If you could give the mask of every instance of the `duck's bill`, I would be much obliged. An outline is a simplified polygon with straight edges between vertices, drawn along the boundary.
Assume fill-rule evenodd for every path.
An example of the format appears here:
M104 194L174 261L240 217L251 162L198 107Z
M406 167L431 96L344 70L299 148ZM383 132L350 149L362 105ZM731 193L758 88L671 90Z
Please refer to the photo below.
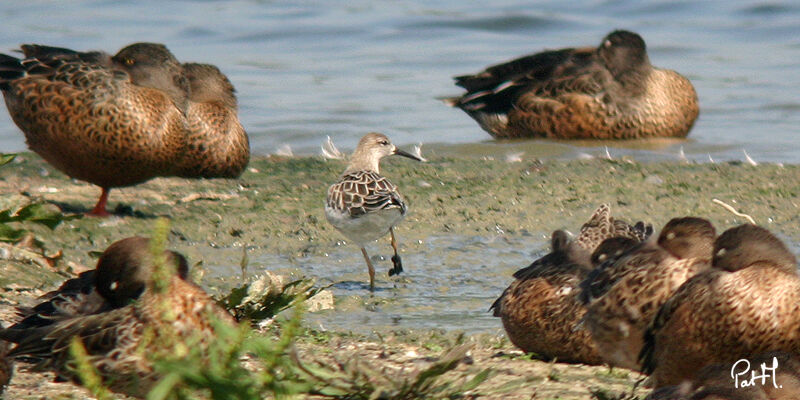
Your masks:
M402 156L419 161L421 162L425 160L419 156L409 153L399 149L395 149L394 154Z

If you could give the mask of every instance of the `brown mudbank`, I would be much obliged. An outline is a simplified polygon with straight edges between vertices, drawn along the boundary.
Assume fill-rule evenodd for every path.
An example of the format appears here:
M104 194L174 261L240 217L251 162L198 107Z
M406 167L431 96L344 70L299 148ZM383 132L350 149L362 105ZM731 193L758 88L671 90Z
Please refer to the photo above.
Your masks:
M598 203L611 203L615 214L628 220L645 219L660 227L674 216L691 214L708 218L721 231L744 222L710 201L716 197L751 215L790 244L798 241L796 196L800 191L800 167L770 165L649 163L591 160L508 163L500 161L459 158L429 157L430 163L420 164L388 159L382 167L414 205L405 222L397 227L408 253L423 252L426 245L418 243L436 234L495 236L499 226L506 235L529 241L531 250L542 247L545 235L555 230L580 226ZM195 260L203 259L206 266L230 266L237 272L244 244L254 253L287 255L320 254L333 250L341 235L326 222L322 208L327 186L346 168L343 161L325 161L317 157L277 158L256 157L240 179L196 181L177 178L158 178L135 187L117 189L113 201L130 209L129 215L104 221L86 218L61 224L54 232L41 226L31 228L49 251L64 249L64 259L76 264L94 265L87 251L101 249L123 237L150 233L154 216L168 215L172 218L170 247ZM473 365L500 371L487 383L493 388L513 380L530 379L530 383L512 393L513 397L530 398L535 390L538 398L589 399L592 387L616 395L630 388L639 375L600 367L544 363L527 359L504 340L470 337L481 344L473 353ZM32 153L24 153L13 163L0 170L0 197L24 194L43 198L69 211L95 199L95 187L72 181ZM377 338L333 334L333 339L319 343L307 336L303 345L312 354L348 356L357 349L380 367L411 365L439 355L437 347L418 337L399 336L390 344L381 344ZM36 295L30 288L52 289L61 281L50 277L46 286L31 268L6 269L0 270L0 282L26 282L25 287L0 293L5 301L24 300ZM7 390L8 398L42 397L41 390L76 391L73 385L48 383L51 379L21 371ZM229 284L234 278L213 281L213 286ZM384 361L383 354L390 354L395 362ZM399 357L413 350L416 356ZM497 274L503 285L509 279Z

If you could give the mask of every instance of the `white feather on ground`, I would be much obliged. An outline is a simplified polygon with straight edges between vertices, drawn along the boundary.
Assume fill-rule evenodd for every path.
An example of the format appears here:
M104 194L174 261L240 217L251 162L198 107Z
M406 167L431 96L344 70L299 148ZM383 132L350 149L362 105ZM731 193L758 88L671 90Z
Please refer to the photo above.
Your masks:
M328 159L332 159L343 160L347 158L335 145L332 140L328 135L326 141L322 143L321 148L321 153L324 158Z
M608 160L613 160L612 155L611 157L610 152L607 146L605 146L605 153L604 158Z
M678 154L678 158L680 161L687 162L689 161L685 154L683 146L681 146Z
M275 155L287 157L293 157L294 155L290 145L288 144L284 144L279 146L275 153Z
M743 152L745 157L745 161L751 165L753 166L757 166L758 164L757 162L752 159L746 151L746 150L743 149Z

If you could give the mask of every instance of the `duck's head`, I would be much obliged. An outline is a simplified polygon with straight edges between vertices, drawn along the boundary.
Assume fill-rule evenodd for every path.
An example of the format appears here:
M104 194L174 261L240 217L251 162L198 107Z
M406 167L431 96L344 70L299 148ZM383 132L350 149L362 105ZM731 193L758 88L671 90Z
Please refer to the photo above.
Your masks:
M729 271L737 271L758 263L767 263L791 273L796 273L796 258L788 249L785 244L768 230L759 226L750 224L744 224L726 231L718 237L714 244L713 257L712 263L714 267Z
M111 58L116 68L126 72L130 77L132 83L139 86L160 90L166 93L181 110L185 110L186 104L190 90L188 80L184 75L183 67L164 44L141 42L126 46Z
M224 106L235 109L237 108L237 100L235 94L235 89L229 80L216 66L208 64L188 63L184 63L183 68L190 87L189 100L196 102L221 102Z
M113 243L104 251L97 264L95 279L96 290L116 308L124 306L139 297L152 280L155 262L150 247L150 239L143 237L136 236L123 239ZM188 275L188 263L184 256L176 252L170 251L165 251L165 261L181 279L186 279Z
M640 244L640 242L634 239L627 237L618 236L605 239L597 247L592 254L590 260L593 267L597 267L606 262L612 262L617 259L618 259L629 250Z
M597 52L601 60L612 74L618 79L633 72L648 71L651 67L645 43L641 36L633 32L622 30L616 30L607 35L603 40L598 48Z
M667 223L661 231L657 241L658 245L677 258L703 258L710 259L712 254L712 250L716 234L715 229L711 223L706 219L694 217L684 217L680 218L674 218Z

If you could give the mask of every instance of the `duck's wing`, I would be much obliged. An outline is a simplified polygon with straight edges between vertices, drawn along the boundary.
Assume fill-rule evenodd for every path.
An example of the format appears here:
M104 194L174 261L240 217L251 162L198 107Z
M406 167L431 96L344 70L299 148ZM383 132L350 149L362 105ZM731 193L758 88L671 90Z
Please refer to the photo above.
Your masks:
M580 285L581 292L579 298L586 304L605 295L613 286L627 275L635 271L645 270L662 262L669 254L659 248L645 244L643 244L630 250L624 255L609 263L605 263L591 271Z
M653 232L653 228L651 224L639 221L632 225L620 219L616 219L611 214L609 204L601 204L593 213L587 222L583 224L580 231L575 240L575 242L588 251L593 252L604 240L615 237L626 237L641 242L647 239Z
M9 352L9 357L21 357L38 361L40 367L47 367L54 366L58 368L71 358L69 350L72 339L78 337L89 354L103 355L114 349L121 334L128 333L135 333L136 317L132 306L102 313L66 319L47 326L29 329L0 329L0 339L18 343L16 347Z
M111 59L111 55L102 51L80 52L71 49L35 44L24 44L19 47L26 59L36 59L47 62L52 61L57 59L76 62L74 61L99 64L109 67L112 65Z
M467 89L467 93L460 97L446 100L449 104L472 111L491 112L507 112L522 94L546 97L554 97L565 92L596 93L603 89L602 81L609 76L607 71L597 60L594 48L570 48L544 52L520 58L506 63L493 66L475 75L461 76L455 78L456 84Z
M520 286L533 287L564 288L576 288L584 278L587 272L586 266L579 263L570 262L568 258L565 257L558 259L551 257L552 253L535 261L528 267L519 270L513 275L516 279L493 303L489 309L495 317L501 316L504 298L509 295L510 291L517 290Z
M60 287L39 297L40 303L32 307L17 307L16 311L21 320L10 327L14 329L25 329L48 325L63 319L105 311L108 306L106 302L95 290L95 270L90 270L82 273L78 276L65 281Z
M494 89L506 82L537 77L548 77L559 66L567 62L577 49L571 48L546 51L522 57L503 63L491 66L476 74L458 76L454 78L456 84L470 92L475 92Z
M713 287L714 283L723 272L714 270L710 270L705 273L699 274L689 279L661 306L644 333L644 343L638 358L641 365L641 371L651 375L656 368L659 360L655 359L656 337L676 313L691 313L707 302L717 302L712 293L707 288Z
M31 54L41 53L41 57L28 57L21 59L0 53L0 85L6 92L6 99L14 101L8 106L12 114L16 108L34 108L34 111L22 112L30 118L40 114L38 110L52 106L53 102L68 101L73 108L89 102L91 98L96 99L96 103L105 102L112 98L128 94L123 91L130 82L130 77L125 71L109 68L108 64L91 61L85 61L80 57L80 53L53 53L37 50ZM44 102L35 107L25 102ZM69 88L76 90L65 93L60 89Z

